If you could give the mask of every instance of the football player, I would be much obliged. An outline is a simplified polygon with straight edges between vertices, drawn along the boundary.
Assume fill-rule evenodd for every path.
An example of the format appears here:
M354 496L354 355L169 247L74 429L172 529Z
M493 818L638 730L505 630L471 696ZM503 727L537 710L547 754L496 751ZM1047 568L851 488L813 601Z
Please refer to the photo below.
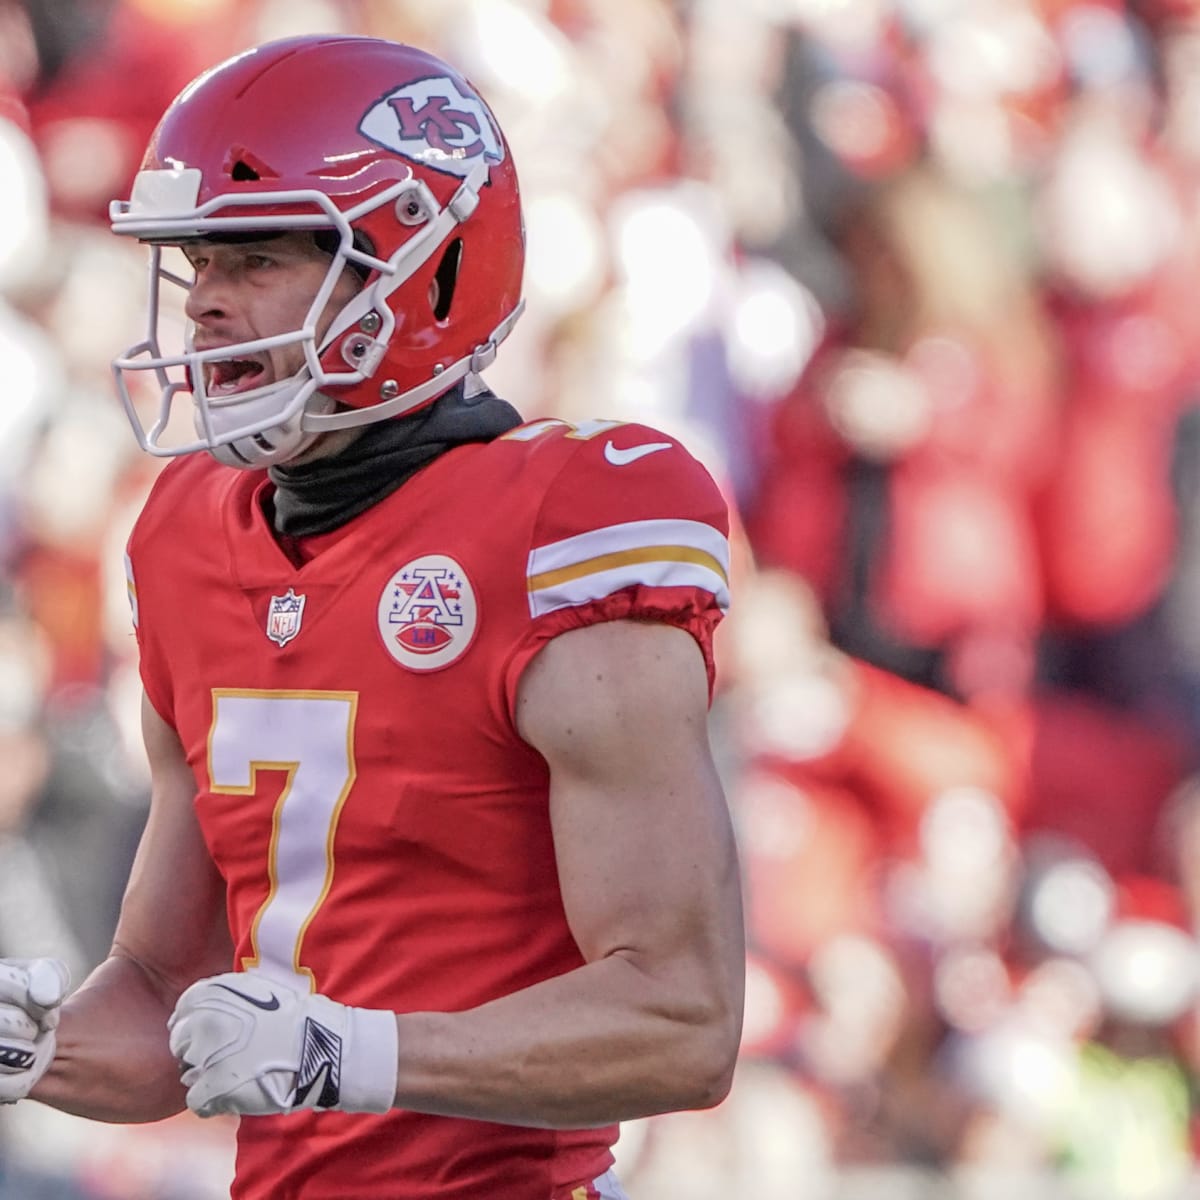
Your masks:
M514 162L493 113L458 71L421 50L374 39L318 36L271 43L224 62L185 89L160 121L129 199L111 207L114 232L146 242L153 262L147 336L115 361L116 384L144 450L168 458L129 539L127 567L144 686L143 729L152 775L152 804L109 956L72 995L54 960L0 962L0 1101L32 1098L101 1121L151 1121L179 1111L238 1114L237 1200L578 1200L621 1197L611 1150L620 1120L718 1103L729 1089L740 1033L744 953L737 863L728 813L706 741L714 627L728 604L728 513L712 478L676 440L639 424L525 422L480 379L520 312L524 235ZM173 295L182 299L188 333L181 348L164 345Z

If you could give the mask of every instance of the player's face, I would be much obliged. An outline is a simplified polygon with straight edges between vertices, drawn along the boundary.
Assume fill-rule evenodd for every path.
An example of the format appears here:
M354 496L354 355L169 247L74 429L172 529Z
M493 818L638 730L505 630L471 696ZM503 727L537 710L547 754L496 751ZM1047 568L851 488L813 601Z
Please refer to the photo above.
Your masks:
M330 258L315 245L311 233L292 232L259 241L223 244L199 241L187 244L183 249L196 274L184 308L194 326L193 343L200 350L241 343L300 329L329 268ZM293 376L304 363L303 348L294 342L235 359L207 361L205 365L205 387L209 397L224 398ZM359 288L359 278L347 269L339 279L317 324L318 345L334 316Z

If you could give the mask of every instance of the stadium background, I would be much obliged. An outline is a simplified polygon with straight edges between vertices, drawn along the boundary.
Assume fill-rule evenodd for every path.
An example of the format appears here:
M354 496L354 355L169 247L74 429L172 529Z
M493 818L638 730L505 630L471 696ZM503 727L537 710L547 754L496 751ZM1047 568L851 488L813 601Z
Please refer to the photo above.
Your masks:
M121 567L123 538L158 465L138 452L110 385L108 358L142 333L143 256L106 232L107 201L125 191L155 118L198 69L267 37L320 30L374 33L427 46L458 63L491 100L515 150L529 210L528 311L488 380L528 416L626 417L658 424L691 445L723 483L738 515L736 613L723 629L714 731L743 850L751 941L746 1038L734 1094L717 1110L628 1125L618 1151L632 1200L838 1200L865 1197L1168 1199L1199 1194L1200 642L1200 3L1172 0L0 0L0 953L65 952L78 979L103 955L147 797L136 723L138 684ZM10 1200L205 1200L225 1194L230 1127L185 1116L147 1128L97 1127L27 1104L0 1114L0 1198Z

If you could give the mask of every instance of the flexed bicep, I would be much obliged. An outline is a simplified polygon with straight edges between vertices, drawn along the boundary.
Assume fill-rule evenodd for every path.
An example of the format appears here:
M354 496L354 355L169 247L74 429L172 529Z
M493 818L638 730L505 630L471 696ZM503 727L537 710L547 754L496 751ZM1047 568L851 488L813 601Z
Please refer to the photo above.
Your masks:
M531 666L522 685L518 710L521 734L545 756L551 773L551 814L563 902L574 935L586 960L619 953L639 969L666 1010L710 1026L716 1040L736 1042L741 1016L744 952L740 886L732 827L707 738L707 677L703 658L688 632L662 625L614 621L554 638Z

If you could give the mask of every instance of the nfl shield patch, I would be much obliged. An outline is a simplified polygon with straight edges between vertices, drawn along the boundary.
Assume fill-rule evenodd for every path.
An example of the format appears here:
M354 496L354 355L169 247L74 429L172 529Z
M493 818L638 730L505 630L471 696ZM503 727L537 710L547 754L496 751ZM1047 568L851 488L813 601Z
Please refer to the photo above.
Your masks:
M305 595L297 595L290 586L283 596L272 596L267 616L266 631L268 638L282 647L299 633L306 599Z

